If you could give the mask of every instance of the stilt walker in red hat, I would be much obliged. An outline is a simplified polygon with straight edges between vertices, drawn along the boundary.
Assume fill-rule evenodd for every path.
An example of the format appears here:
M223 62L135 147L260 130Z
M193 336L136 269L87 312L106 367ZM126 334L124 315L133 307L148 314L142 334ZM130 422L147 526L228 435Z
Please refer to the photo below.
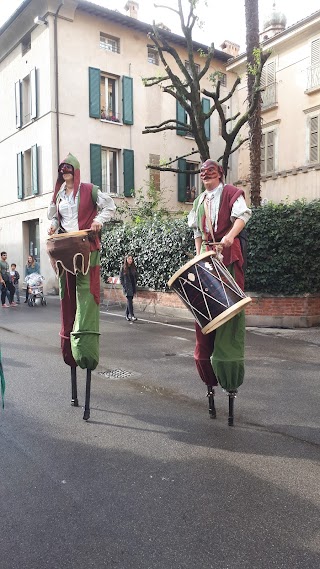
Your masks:
M193 207L188 217L188 224L194 231L196 255L212 249L211 243L220 243L223 247L223 263L227 267L240 288L244 290L244 260L239 235L244 228L251 215L251 211L246 204L243 190L229 184L224 185L224 173L222 167L216 162L209 159L202 164L200 174L205 190L193 203ZM217 417L214 402L214 389L218 384L229 393L229 425L233 425L233 401L239 386L243 383L244 373L244 358L245 318L243 310L230 320L211 333L203 334L199 325L195 322L196 334L196 344L194 356L198 373L203 382L207 385L209 401L209 413L212 418Z

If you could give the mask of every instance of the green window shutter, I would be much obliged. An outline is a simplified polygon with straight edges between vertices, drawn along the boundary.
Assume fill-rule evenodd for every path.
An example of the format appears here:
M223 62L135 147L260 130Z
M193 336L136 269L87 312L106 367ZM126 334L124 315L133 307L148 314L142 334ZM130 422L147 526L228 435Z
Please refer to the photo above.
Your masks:
M37 117L37 75L36 68L33 68L30 73L30 80L31 90L30 115L32 119L33 119Z
M131 197L134 190L134 151L129 149L123 149L123 164L124 186L124 196Z
M20 128L22 125L22 110L21 105L22 101L21 92L21 81L19 81L15 83L15 101L16 121L16 128Z
M101 152L101 145L95 144L90 144L90 171L91 183L92 183L102 189L102 175Z
M318 162L319 148L319 116L315 116L310 118L310 126L309 149L309 159L311 163L314 162Z
M89 116L95 118L101 118L100 97L100 69L94 68L89 67Z
M21 152L17 154L17 181L18 199L23 199L24 195L23 188L23 153Z
M122 100L123 106L123 114L122 118L124 124L133 125L133 80L131 77L123 76L122 79L122 92L123 96Z
M210 139L210 117L206 119L204 126L206 139L209 141ZM204 113L208 113L210 109L210 100L206 98L203 98L202 101L202 109Z
M34 195L38 195L39 193L38 178L38 152L37 145L35 145L31 147L31 160L32 182L32 194Z
M179 172L178 175L178 201L181 202L185 202L186 200L186 193L187 177L186 172ZM181 170L186 170L186 160L182 158L181 157L178 161L178 168Z
M186 122L186 112L185 110L180 103L176 99L176 120L180 122L185 124ZM176 132L176 134L180 136L184 136L186 135L186 131L180 128L179 129L179 125L177 125Z

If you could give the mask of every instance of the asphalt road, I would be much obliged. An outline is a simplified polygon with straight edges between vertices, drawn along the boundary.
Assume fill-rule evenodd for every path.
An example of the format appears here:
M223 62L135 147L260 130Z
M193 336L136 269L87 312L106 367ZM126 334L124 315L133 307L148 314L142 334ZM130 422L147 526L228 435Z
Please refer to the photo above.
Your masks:
M306 331L252 330L247 332L246 378L235 404L235 428L227 426L227 397L221 390L216 398L217 420L209 419L204 387L196 375L193 361L194 335L192 322L139 315L138 323L127 323L118 309L101 310L101 357L99 367L93 375L90 422L82 421L83 409L70 407L70 370L62 361L59 348L59 309L57 299L48 297L48 307L29 308L25 304L0 313L0 339L7 386L4 410L0 412L0 565L1 569L117 568L122 569L320 569L319 368L320 329ZM85 372L78 372L79 398L83 405Z

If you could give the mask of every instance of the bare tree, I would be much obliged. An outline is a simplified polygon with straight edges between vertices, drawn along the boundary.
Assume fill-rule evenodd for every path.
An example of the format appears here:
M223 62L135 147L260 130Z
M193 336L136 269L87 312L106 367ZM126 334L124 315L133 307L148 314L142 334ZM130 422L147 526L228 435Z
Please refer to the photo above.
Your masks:
M169 119L157 124L144 126L143 134L156 133L171 130L178 130L183 134L191 134L194 138L197 149L190 153L176 158L159 166L149 165L147 167L162 171L181 172L180 168L173 166L178 160L196 153L200 154L201 161L206 161L210 156L205 124L214 112L218 112L221 123L221 135L225 142L224 153L217 160L222 163L225 173L227 173L229 158L248 138L241 139L238 135L241 129L248 121L260 99L260 83L261 73L264 62L262 57L253 75L252 95L245 113L226 118L225 113L225 104L233 95L240 82L240 78L236 79L230 91L225 95L221 96L221 81L219 72L213 72L210 66L214 58L214 47L213 43L206 51L199 52L204 62L202 69L198 70L194 59L195 49L192 37L193 30L198 18L195 11L200 0L187 0L189 13L185 16L181 0L177 0L177 7L154 5L170 10L178 15L187 50L188 66L182 61L170 38L170 33L154 24L149 35L158 52L165 71L165 75L143 78L144 86L149 87L157 85L166 93L175 98L189 116L188 124L176 118ZM210 108L205 112L203 108L201 98L202 94L211 99ZM213 89L205 89L201 87L200 82L206 75L209 79ZM177 65L181 74L176 74L175 69Z

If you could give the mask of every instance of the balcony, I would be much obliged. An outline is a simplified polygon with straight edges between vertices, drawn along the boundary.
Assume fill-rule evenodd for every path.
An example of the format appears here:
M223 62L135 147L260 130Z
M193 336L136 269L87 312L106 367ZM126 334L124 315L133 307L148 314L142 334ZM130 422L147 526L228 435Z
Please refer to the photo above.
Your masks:
M268 84L264 87L264 91L261 92L262 101L261 110L263 111L274 107L278 105L277 98L277 84L276 82Z
M309 67L307 70L307 87L306 92L310 92L315 90L320 89L320 64Z

